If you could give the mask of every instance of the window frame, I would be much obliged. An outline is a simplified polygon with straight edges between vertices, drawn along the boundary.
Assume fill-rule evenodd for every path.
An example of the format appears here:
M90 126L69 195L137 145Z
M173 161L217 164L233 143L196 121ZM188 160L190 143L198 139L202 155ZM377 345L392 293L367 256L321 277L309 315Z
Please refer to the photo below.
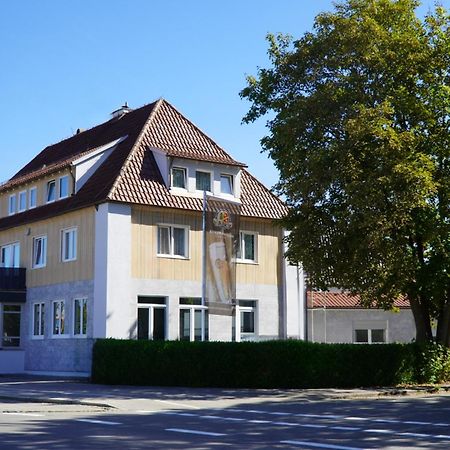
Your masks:
M22 346L21 331L22 333L22 316L23 308L21 304L7 303L0 303L0 349L20 349ZM12 340L16 339L19 345L4 345L4 339L7 338L4 334L5 314L5 307L9 306L18 307L20 311L7 311L6 314L13 314L19 316L19 336L10 336L9 338Z
M190 229L189 225L170 224L162 223L158 223L156 227L156 249L157 257L171 258L178 259L189 259L189 247L190 243L189 241ZM174 254L174 234L173 229L175 228L184 230L184 255L180 255ZM169 229L169 253L160 253L160 229L163 228Z
M65 263L66 262L71 262L77 260L78 246L78 227L70 227L61 230L60 250L61 262ZM65 254L66 248L65 242L66 236L68 236L72 233L74 233L74 255L71 257Z
M55 300L51 302L52 306L51 312L52 318L52 325L51 334L53 338L57 338L70 337L70 336L67 332L66 304L65 300ZM55 307L56 303L60 305L60 315L63 316L59 319L60 321L59 328L59 332L55 333L56 318L55 315ZM61 311L61 305L64 306ZM61 328L64 330L61 332ZM62 328L61 325L61 320L62 322Z
M365 344L384 344L388 343L387 334L387 328L381 328L380 326L366 327L358 326L360 327L355 327L353 330L353 343L358 345ZM373 341L373 337L372 335L373 331L379 331L379 330L383 331L383 336L384 340L375 342ZM356 339L356 335L357 331L367 331L367 337L368 337L367 341L357 341Z
M34 186L29 189L28 196L28 209L32 209L37 207L37 195L38 197L37 187ZM32 203L32 192L34 192L34 206Z
M178 326L179 337L178 335L179 340L183 340L187 341L187 339L183 339L181 331L181 312L187 310L190 312L189 317L189 341L192 342L196 341L195 338L195 312L200 310L201 314L201 337L200 341L209 341L209 318L208 307L204 305L196 303L196 304L181 303L181 299L189 299L196 300L201 302L201 298L189 297L179 297L179 312L178 316L179 320L179 328Z
M236 342L257 340L258 334L258 300L238 300L236 303L235 326L235 338ZM253 332L246 332L242 331L242 324L241 313L253 313L253 322L254 328ZM252 303L251 305L248 303Z
M154 313L155 309L159 309L164 311L164 336L163 340L168 340L168 306L167 308L168 298L165 296L138 296L137 305L137 311L136 317L138 317L138 310L140 309L147 310L148 316L148 335L147 340L154 340ZM151 302L152 298L164 298L164 303ZM136 339L139 340L138 327L138 321L136 327ZM145 299L149 301L139 301L139 299Z
M188 181L187 174L187 169L184 167L177 166L173 166L171 169L171 188L176 189L187 190L187 185ZM174 185L174 178L173 174L174 170L178 170L183 171L183 175L184 185L183 187L177 186Z
M26 211L27 207L27 191L25 190L23 190L18 193L17 208L18 213ZM21 206L21 202L22 198L24 203L23 208Z
M19 268L20 266L20 241L15 241L17 242L13 242L5 244L1 246L0 247L0 267L11 268ZM13 265L11 266L3 265L5 264L3 261L4 249L9 248L9 246L12 250L13 260ZM16 254L18 257L18 261L16 261ZM16 252L16 248L18 248L17 254Z
M220 173L220 190L221 194L226 195L234 196L234 177L232 174L224 173ZM228 178L231 192L224 192L222 189L222 178Z
M57 190L56 179L51 179L53 180L49 180L46 185L46 190L45 195L46 193L45 202L46 204L55 202L57 198ZM50 190L50 186L53 184L54 187L53 192L53 198L49 199Z
M239 241L237 254L236 261L240 263L254 264L258 264L259 253L258 250L259 233L254 231L240 230L239 233ZM249 235L253 236L254 240L254 252L253 259L249 259L245 258L245 242L244 235Z
M213 172L207 170L197 169L195 171L195 190L198 192L204 192L205 190L197 188L197 173L203 173L208 175L209 177L209 190L206 190L206 192L212 193L213 189Z
M69 196L69 177L68 175L64 175L64 176L59 177L58 184L58 198L61 199L68 198ZM61 194L61 189L62 181L65 180L67 184L67 194L63 196Z
M46 310L45 306L45 302L39 301L31 304L32 313L32 317L31 326L32 327L31 334L32 339L43 339L45 336L45 314ZM38 306L39 313L38 332L36 335L35 331L35 324L36 312L35 307Z
M17 210L17 197L16 193L9 195L8 202L8 215L10 216L16 214Z
M72 333L74 338L87 338L88 330L88 320L89 322L88 316L89 312L88 303L88 298L83 296L73 298L73 306L72 313L73 311L73 316L72 325L73 323ZM80 331L78 334L76 331L77 305L76 307L78 301L80 305ZM84 321L83 316L83 309L84 304L86 308L86 321ZM85 328L85 333L83 333L83 328Z
M38 269L46 267L47 263L47 235L41 235L37 236L34 236L32 242L32 263L31 265L32 269ZM36 256L35 252L36 248L36 242L37 240L41 240L46 244L44 245L43 246L43 263L39 264L36 264Z

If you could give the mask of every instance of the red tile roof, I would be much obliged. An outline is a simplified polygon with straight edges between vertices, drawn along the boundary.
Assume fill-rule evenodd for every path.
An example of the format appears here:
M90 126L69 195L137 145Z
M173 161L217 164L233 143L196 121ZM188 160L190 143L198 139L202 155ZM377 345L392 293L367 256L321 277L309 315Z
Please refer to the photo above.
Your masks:
M364 307L360 305L359 300L360 300L359 295L352 295L348 293L342 292L309 291L307 294L307 304L308 308L319 308L340 309L363 309ZM394 301L394 306L398 308L410 308L409 302L406 297L402 297Z
M0 192L8 190L26 182L39 178L67 167L76 159L104 145L127 135L74 196L64 200L0 219L0 229L7 228L72 210L107 201L115 201L155 206L201 211L202 207L201 199L171 194L166 186L150 149L157 148L172 156L243 167L243 164L235 160L165 100L160 100L135 110L47 147L0 188ZM243 168L241 182L242 216L272 219L278 219L286 215L287 209L283 202L274 195Z

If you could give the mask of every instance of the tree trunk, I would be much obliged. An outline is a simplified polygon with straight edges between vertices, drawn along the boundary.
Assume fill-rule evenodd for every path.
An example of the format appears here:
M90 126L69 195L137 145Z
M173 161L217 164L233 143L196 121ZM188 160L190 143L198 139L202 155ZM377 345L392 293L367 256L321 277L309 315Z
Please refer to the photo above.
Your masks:
M415 322L416 328L416 341L420 343L424 343L429 342L433 339L431 330L430 317L428 310L420 300L416 297L414 298L410 297L410 303Z
M447 301L443 307L440 312L438 319L437 332L436 336L436 340L438 343L448 347L450 347L450 305Z

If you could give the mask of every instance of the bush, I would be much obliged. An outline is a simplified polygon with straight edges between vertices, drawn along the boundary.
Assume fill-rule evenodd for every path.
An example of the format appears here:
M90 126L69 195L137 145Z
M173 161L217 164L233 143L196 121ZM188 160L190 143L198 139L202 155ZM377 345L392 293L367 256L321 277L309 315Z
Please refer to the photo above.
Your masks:
M94 382L109 384L208 387L252 388L340 388L386 386L422 382L437 382L450 379L450 355L448 349L435 345L426 347L414 344L357 345L351 344L328 344L310 343L297 340L237 343L225 342L143 341L104 339L96 341L93 352L92 378Z

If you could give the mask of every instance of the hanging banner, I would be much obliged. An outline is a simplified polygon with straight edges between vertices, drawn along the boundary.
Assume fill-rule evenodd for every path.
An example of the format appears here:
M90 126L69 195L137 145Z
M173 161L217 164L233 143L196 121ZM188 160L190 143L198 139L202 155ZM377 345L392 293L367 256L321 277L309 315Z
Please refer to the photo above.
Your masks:
M225 315L232 315L236 294L236 252L238 243L240 208L239 204L208 198L206 202L206 240L204 260L206 267L206 294L205 303L208 307L208 314Z

